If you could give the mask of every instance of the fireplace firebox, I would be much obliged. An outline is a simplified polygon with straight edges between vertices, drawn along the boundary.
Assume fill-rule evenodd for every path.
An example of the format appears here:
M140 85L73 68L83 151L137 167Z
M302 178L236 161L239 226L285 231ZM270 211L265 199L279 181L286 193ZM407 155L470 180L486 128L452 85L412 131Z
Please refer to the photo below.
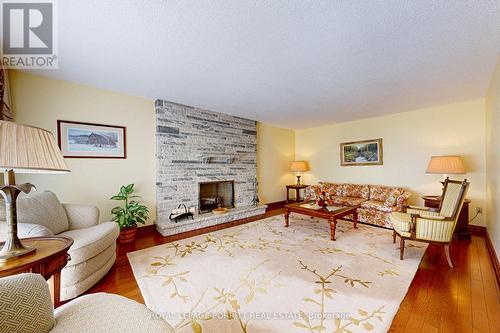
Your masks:
M199 210L200 214L212 211L214 209L219 207L228 208L234 208L234 181L214 181L212 182L203 182L199 183Z

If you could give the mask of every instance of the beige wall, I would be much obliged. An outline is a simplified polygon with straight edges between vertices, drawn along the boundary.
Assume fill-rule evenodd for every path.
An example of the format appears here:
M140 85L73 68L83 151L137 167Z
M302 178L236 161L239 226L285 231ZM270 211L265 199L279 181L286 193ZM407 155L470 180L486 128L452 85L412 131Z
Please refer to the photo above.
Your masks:
M420 203L419 194L436 194L440 192L439 175L424 174L430 154L459 154L464 156L469 172L466 176L471 182L469 197L473 200L473 216L476 206L486 207L485 100L479 99L392 115L337 124L304 130L295 131L257 123L259 195L262 203L285 200L284 185L295 182L294 176L288 171L290 161L297 159L309 160L312 170L303 178L309 183L325 180L343 182L372 183L406 186L415 193L412 199L413 203ZM127 126L127 160L97 159L66 159L73 173L66 175L29 175L19 176L19 181L31 181L41 189L51 189L59 195L62 201L93 204L101 208L102 219L108 219L114 203L108 200L118 189L120 185L131 182L136 183L139 192L155 217L155 124L154 101L61 81L53 80L11 70L10 76L13 105L16 116L16 121L49 129L56 135L56 119L91 122ZM490 226L491 232L499 244L498 211L494 209L494 200L498 200L498 156L499 134L492 129L499 128L499 66L487 99L488 109L489 174L488 179ZM384 165L369 167L339 167L339 142L379 138L384 138ZM480 215L473 223L484 226L484 218Z
M62 81L48 79L12 70L10 74L12 96L16 122L42 127L57 135L57 119L125 126L127 130L127 159L65 159L72 172L64 175L18 175L18 181L28 181L33 183L41 190L53 190L63 202L90 204L98 206L101 211L101 220L110 220L110 210L116 203L108 199L119 190L121 184L134 183L145 204L150 208L152 218L149 223L154 221L155 211L155 120L154 101L125 95Z
M486 174L487 212L487 223L488 233L493 243L498 256L500 256L500 207L500 171L500 81L500 57L499 57L486 99L486 151L487 163Z
M259 196L261 203L268 203L286 200L285 185L294 183L294 177L289 171L290 163L294 160L295 144L295 132L292 130L280 128L261 123L257 123L257 158L259 190Z
M464 156L468 172L465 177L471 182L468 198L472 199L472 207L471 218L475 213L475 206L485 207L485 108L483 99L479 99L385 116L354 121L297 131L295 136L296 144L296 159L304 159L310 162L311 170L306 176L307 183L316 183L321 180L336 182L366 183L403 186L411 190L414 194L410 201L421 205L420 194L440 194L442 175L433 175L424 173L431 155L457 154ZM340 167L339 143L383 137L384 164L380 166L358 166ZM484 225L484 218L480 214L473 224ZM464 178L464 175L457 175L456 179Z

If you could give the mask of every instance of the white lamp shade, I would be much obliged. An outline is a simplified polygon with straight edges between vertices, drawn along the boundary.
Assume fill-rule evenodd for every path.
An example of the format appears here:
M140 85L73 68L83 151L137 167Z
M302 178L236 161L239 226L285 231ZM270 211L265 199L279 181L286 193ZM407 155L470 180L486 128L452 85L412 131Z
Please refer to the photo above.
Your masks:
M0 121L0 173L3 170L13 170L17 173L65 173L70 171L65 162L58 146L51 132L36 127L28 126L6 121Z
M465 174L466 170L461 156L432 156L427 169L426 173L439 174Z

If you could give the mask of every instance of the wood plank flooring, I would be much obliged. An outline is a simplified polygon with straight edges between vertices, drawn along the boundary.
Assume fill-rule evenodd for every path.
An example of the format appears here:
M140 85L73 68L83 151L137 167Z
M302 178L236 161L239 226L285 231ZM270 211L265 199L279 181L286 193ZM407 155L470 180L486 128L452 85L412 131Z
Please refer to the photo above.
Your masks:
M462 240L454 241L451 248L452 256L455 266L454 270L448 268L442 247L434 245L429 246L409 289L391 326L390 332L500 332L500 293L484 237L473 234L472 241ZM126 246L120 245L117 250L117 261L109 273L87 293L106 292L118 294L135 300L142 303L144 302L128 261L126 253L189 237L257 220L259 217L203 229L169 237L163 237L154 230L140 233L135 243ZM284 209L275 209L266 213L266 217L282 214Z

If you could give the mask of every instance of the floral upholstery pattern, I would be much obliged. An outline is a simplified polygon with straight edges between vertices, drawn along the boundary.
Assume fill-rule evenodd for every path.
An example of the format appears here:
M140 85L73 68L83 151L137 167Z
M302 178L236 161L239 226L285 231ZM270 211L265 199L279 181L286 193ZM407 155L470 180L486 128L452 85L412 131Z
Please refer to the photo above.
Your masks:
M364 208L371 209L375 209L383 212L387 212L389 213L396 210L396 208L394 205L389 207L384 204L386 203L383 202L371 200L370 200L362 203L361 202L361 207Z
M369 185L349 184L344 184L344 190L342 196L346 197L350 197L359 198L369 199L370 195L370 187Z
M345 196L343 195L344 191L344 184L339 184L323 182L321 182L319 183L323 191L331 195L332 196Z
M371 185L370 188L370 200L385 202L388 198L395 195L396 197L404 192L403 188L398 188L379 185Z
M328 204L333 205L354 206L358 205L362 206L358 210L358 221L388 228L393 227L390 217L391 212L402 212L406 209L408 200L411 195L411 193L399 187L393 187L378 185L342 184L325 182L321 182L317 185L306 188L306 200L317 200L320 194L324 192L330 197Z
M362 204L362 203L367 200L362 198L344 197L335 197L333 196L329 198L333 201L334 206L335 205L352 206L356 206Z
M357 210L358 216L358 221L361 222L370 224L380 226L387 228L394 228L390 217L392 213L383 212L376 209L360 208Z

